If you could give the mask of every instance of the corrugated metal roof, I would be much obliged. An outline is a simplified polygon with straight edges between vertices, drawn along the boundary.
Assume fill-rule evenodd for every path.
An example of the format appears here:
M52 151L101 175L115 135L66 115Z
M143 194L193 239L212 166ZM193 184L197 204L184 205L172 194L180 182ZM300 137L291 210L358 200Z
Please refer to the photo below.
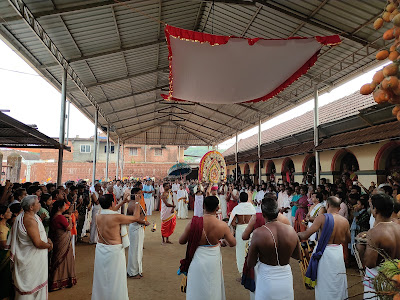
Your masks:
M96 104L101 110L99 121L101 126L106 126L108 121L117 130L110 135L115 140L119 136L122 140L141 144L210 145L216 144L240 132L255 126L260 118L265 121L283 110L302 102L312 96L312 81L318 81L320 90L324 91L344 80L348 76L376 63L374 58L377 50L385 46L380 33L373 30L371 24L384 7L385 0L344 0L340 1L292 0L243 0L215 1L214 10L211 2L172 0L145 0L135 1L119 0L123 5L110 1L91 0L85 2L74 0L24 0L26 5L90 92L94 99L88 100L69 77L67 86L68 96L74 105L93 121ZM147 16L178 27L211 33L249 37L284 38L291 36L307 36L340 34L344 42L335 48L324 47L316 64L306 74L277 96L265 102L228 105L202 104L190 105L186 103L166 102L160 98L161 89L168 88L168 54L162 26ZM0 35L56 87L60 90L62 68L27 24L9 3L22 3L21 0L0 0Z

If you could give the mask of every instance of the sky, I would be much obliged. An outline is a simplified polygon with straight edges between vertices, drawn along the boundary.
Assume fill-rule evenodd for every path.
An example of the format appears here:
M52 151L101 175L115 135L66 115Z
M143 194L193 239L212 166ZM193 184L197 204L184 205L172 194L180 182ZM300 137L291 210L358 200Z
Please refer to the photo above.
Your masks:
M2 41L0 40L0 80L0 110L11 110L6 114L26 124L33 124L37 125L39 131L51 137L58 137L59 133L61 98L61 94L43 78L36 73L25 61ZM365 83L371 82L373 75L382 65L375 69L365 73L354 79L326 93L319 96L319 105L320 107L339 99L352 93L359 89ZM94 124L73 105L71 103L70 108L69 137L76 137L87 138L94 135ZM299 111L303 114L313 109L313 99L304 103L263 123L261 129L265 130L293 118L293 116L299 116ZM238 135L238 140L243 139L255 134L259 131L256 127ZM221 149L226 149L234 144L236 138L232 138L217 145Z

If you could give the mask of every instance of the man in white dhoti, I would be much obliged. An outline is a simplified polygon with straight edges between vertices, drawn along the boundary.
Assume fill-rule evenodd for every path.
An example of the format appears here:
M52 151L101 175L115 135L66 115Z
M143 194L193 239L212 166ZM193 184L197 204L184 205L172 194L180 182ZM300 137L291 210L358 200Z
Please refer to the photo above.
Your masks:
M36 215L41 206L36 195L31 195L23 198L21 205L23 212L19 214L15 221L10 234L7 244L11 246L11 253L13 280L16 291L15 299L20 300L44 300L48 298L48 251L52 250L53 244L47 237L44 227L40 218Z
M92 208L91 211L92 215L91 218L90 231L90 235L89 244L94 244L98 242L98 236L95 219L101 208L99 202L100 193L101 187L100 183L96 183L95 186L95 190L91 195Z
M153 187L150 183L150 181L145 181L142 189L145 202L146 203L147 215L152 215L153 208L153 202L152 196L154 192L154 188Z
M227 203L226 196L228 188L227 187L225 183L226 182L222 182L220 188L219 186L218 194L220 203L220 207L222 214L223 219L224 219L228 218L227 211Z
M180 185L180 187L178 191L177 192L178 210L177 217L179 219L187 219L188 217L188 201L189 203L188 195L187 191L184 189L183 185Z
M222 300L226 299L223 274L222 269L222 259L220 247L228 245L232 247L235 246L236 242L226 223L216 218L216 213L219 202L217 196L209 196L204 199L204 204L205 212L203 217L195 217L189 222L179 240L180 245L188 243L188 249L187 253L194 253L194 256L187 255L185 259L185 263L181 266L180 271L187 274L187 282L186 299L191 300L206 300L204 299Z
M129 241L127 229L125 224L128 224L139 221L140 216L139 197L135 197L135 214L132 216L126 216L112 210L112 199L109 197L100 197L99 202L102 209L100 213L93 221L97 223L97 227L99 240L96 246L94 268L92 295L91 300L107 300L111 299L128 300L127 277L126 267L125 248L129 246Z
M129 227L129 239L130 243L129 247L128 258L127 273L130 278L136 279L140 279L143 275L142 261L143 255L144 230L144 226L148 226L151 224L145 219L146 215L145 208L140 206L140 202L138 208L140 211L140 217L138 221L130 224ZM141 197L140 188L136 187L132 189L131 198L132 200L129 202L127 210L127 215L135 215L135 197Z
M283 201L281 211L282 214L290 221L291 225L293 225L291 221L292 221L291 214L292 216L292 208L290 204L293 198L293 189L290 187L288 187L285 192L286 192L286 196L284 198L283 196Z
M262 184L261 189L258 191L257 192L255 199L256 211L257 213L261 213L261 207L262 201L266 192L266 185L264 184Z
M285 191L285 186L282 184L280 184L279 187L278 199L277 200L278 207L281 211L284 210L285 212L285 208L284 205L287 204L287 199L288 197L286 189ZM289 207L290 209L290 204ZM285 216L287 216L286 214Z
M375 290L373 284L373 280L378 273L378 266L384 260L375 249L378 248L392 259L400 259L400 248L398 244L400 240L400 225L392 221L391 216L393 212L393 201L391 197L383 193L379 193L371 196L371 212L374 217L375 223L374 227L365 232L360 233L358 237L363 239L367 239L368 243L366 244L357 244L357 248L361 259L366 268L364 280L364 299L381 299L375 294Z
M343 253L343 245L347 246L350 241L350 230L348 220L338 214L340 207L341 199L332 196L327 199L327 213L316 218L310 228L303 232L298 232L298 237L302 240L306 240L314 233L321 229L321 233L318 243L310 260L309 266L305 278L305 282L310 286L315 288L315 300L339 300L347 299L348 295L347 288L347 279Z
M322 205L323 197L321 193L315 193L317 192L313 193L311 197L313 204L310 208L309 212L306 217L305 220L307 223L307 228L311 227L314 221L319 214L319 212L322 207ZM309 238L310 241L314 241L314 243L317 239L317 233L313 233Z
M238 271L241 275L243 271L243 267L245 259L246 253L246 241L242 240L242 235L248 224L252 216L256 214L255 208L248 200L248 193L242 192L239 197L240 201L238 205L234 207L230 215L228 226L232 226L235 227L236 247L236 259Z
M247 264L248 268L254 268L258 263L256 280L255 297L256 300L270 300L274 299L287 300L294 300L293 283L293 278L289 262L291 257L298 260L300 257L300 243L292 226L278 222L279 209L275 197L264 197L262 204L262 211L266 224L254 230L248 255Z

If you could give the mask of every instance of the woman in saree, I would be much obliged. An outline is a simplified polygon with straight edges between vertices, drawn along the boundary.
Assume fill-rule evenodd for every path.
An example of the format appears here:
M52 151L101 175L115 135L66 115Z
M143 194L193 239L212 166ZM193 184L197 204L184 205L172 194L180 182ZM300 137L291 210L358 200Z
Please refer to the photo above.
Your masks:
M8 226L7 221L11 219L12 214L10 210L7 206L0 206L0 299L13 299L12 277L11 273L10 264L10 251L6 245L7 240L10 229L9 224Z
M71 242L71 235L72 221L70 215L63 215L64 211L66 210L64 201L58 200L53 205L50 217L51 216L49 236L53 243L53 253L50 261L49 274L49 291L55 291L67 287L71 287L76 284L75 265Z
M308 190L306 186L301 186L300 189L300 194L301 196L298 201L296 213L295 218L295 224L294 229L298 232L302 232L306 230L306 226L304 222L303 222L308 212L308 201L307 192Z

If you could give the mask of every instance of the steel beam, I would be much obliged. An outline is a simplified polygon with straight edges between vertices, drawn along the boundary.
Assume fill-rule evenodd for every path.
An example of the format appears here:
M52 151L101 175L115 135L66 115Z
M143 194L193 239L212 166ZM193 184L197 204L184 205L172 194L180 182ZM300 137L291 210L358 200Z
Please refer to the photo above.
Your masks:
M112 98L102 102L98 102L99 105L104 104L108 104L114 101L119 101L117 100L125 99L131 97L132 97L150 92L155 91L162 88L170 86L168 85L161 85L163 86L159 86L145 90L137 92L134 92L128 95L116 98ZM89 106L85 106L83 107L87 107Z
M110 145L110 138L109 134L110 130L110 126L108 124L107 126L107 133L106 150L106 170L105 179L107 181L109 181L109 163Z
M114 111L109 113L108 115L110 116L114 114L117 114L121 112L124 112L135 109L159 103L163 101L163 99L159 99L152 102L145 103L138 105L134 105L136 106L129 107L119 110ZM144 101L151 100L152 99L148 99Z
M237 182L238 178L238 134L236 131L235 146L235 170L236 168L235 174L236 178L235 179Z
M87 10L103 7L110 6L115 6L119 5L116 1L110 0L106 1L103 1L94 3L78 5L67 7L68 8L58 9L44 10L34 13L34 17L38 19L39 18L55 16L69 14L74 13L83 12ZM13 21L21 19L20 17L16 16L11 16L3 19L2 22L6 22ZM123 3L136 2L133 0L118 0L118 2L125 2Z
M87 85L87 88L91 88L94 87L108 84L126 80L131 79L142 76L147 75L158 72L164 71L170 69L167 67L160 67L162 68L158 68L131 75L123 77L113 79L93 84Z
M119 168L120 152L120 139L118 135L117 146L117 150L116 165L116 181L118 178L119 172Z
M94 140L93 147L94 145L93 154L93 163L92 180L92 185L94 185L96 177L96 167L97 161L98 135L98 112L96 109L95 114L94 127L95 131L94 136Z
M324 0L312 11L310 15L307 16L307 20L311 19L329 0ZM297 26L295 30L293 30L289 37L293 37L306 23L304 20L302 23Z
M22 0L9 0L9 2L23 19L25 22L39 39L53 57L67 72L71 79L79 89L100 113L103 118L108 122L110 122L103 111L99 106L96 101L94 97L83 83L77 74L73 69L55 44L51 39L29 9Z
M258 130L258 169L259 177L258 182L261 186L261 118L259 119Z
M130 133L126 133L120 137L125 141L137 136L148 131L149 130L153 129L170 121L168 120L164 120L162 121L157 123L142 129L140 129L140 131L132 135L127 135Z
M61 146L59 150L58 151L58 159L57 180L57 186L60 186L62 183L62 174L64 143L65 145L65 126L66 104L66 100L67 78L67 73L65 69L63 71L62 81L61 94L61 102L60 121L59 142Z
M334 27L334 26L315 19L308 19L308 16L300 12L294 10L286 6L278 4L274 1L262 0L253 0L255 3L259 3L278 12L288 16L319 28L335 34L338 34L345 38L365 46L365 45L369 44L369 41L355 35L353 35L339 28Z
M124 165L124 156L125 150L124 152L125 148L125 143L123 140L122 145L122 157L121 166L121 170L120 168L121 172L120 178L121 180L123 179Z
M319 165L320 167L319 152L315 149L318 147L319 143L319 134L318 130L319 126L319 113L318 92L318 88L317 84L315 84L314 89L314 107L313 111L314 121L314 148L316 167L316 185L318 185L320 181L320 170Z

